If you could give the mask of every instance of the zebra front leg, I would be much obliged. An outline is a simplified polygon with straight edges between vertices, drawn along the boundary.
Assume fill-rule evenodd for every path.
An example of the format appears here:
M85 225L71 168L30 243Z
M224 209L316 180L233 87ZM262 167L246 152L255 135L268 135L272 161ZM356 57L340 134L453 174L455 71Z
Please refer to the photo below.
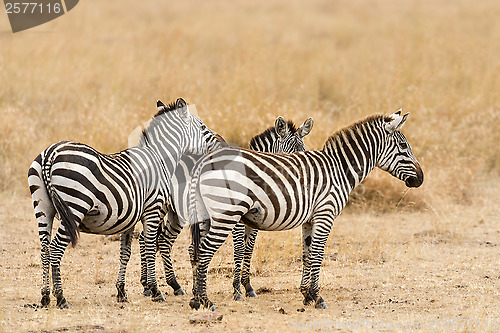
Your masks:
M141 261L141 270L140 281L143 287L143 295L148 297L152 295L151 291L148 286L147 281L147 264L145 252L145 243L143 231L139 234L140 255Z
M302 259L303 265L302 278L300 286L300 290L304 297L303 301L304 305L309 305L316 300L311 296L309 292L310 286L310 275L311 271L310 254L310 249L312 238L312 225L309 223L304 223L302 226L302 234L303 242L302 240L303 250L303 254Z
M315 308L322 309L326 309L327 305L323 299L319 294L319 274L324 254L325 247L331 228L332 222L325 219L315 222L312 233L312 239L310 247L310 263L311 267L310 276L310 283L309 294L315 302Z
M130 258L131 252L131 247L133 227L131 229L121 234L120 259L120 267L118 276L116 284L117 292L117 302L129 302L126 292L125 287L125 278L126 268Z
M233 283L233 298L235 301L239 301L243 300L242 294L240 289L241 283L241 273L242 263L244 255L245 249L244 235L245 231L245 225L240 222L235 227L232 231L233 238L234 256L234 269L233 276L234 274Z
M245 288L246 293L246 297L258 297L250 283L250 265L256 238L258 234L258 230L252 228L248 226L245 226L245 233L244 237L245 247L245 251L243 260L242 275L242 283Z
M166 301L158 287L155 275L155 264L156 244L159 221L160 221L159 214L153 212L149 218L143 222L144 227L145 249L145 254L147 265L147 280L148 286L151 291L152 295L152 300L156 302L161 302Z
M60 263L63 256L65 250L70 241L69 235L68 237L65 230L64 226L60 225L57 232L55 237L50 243L50 262L52 270L53 294L56 298L56 306L61 309L66 309L70 307L63 295L63 291L62 287L60 271Z
M164 266L165 274L167 283L174 291L174 295L178 296L181 295L187 295L179 284L176 278L172 263L171 255L172 247L178 235L182 229L177 214L169 210L167 217L167 225L163 227L159 226L158 245L162 258Z

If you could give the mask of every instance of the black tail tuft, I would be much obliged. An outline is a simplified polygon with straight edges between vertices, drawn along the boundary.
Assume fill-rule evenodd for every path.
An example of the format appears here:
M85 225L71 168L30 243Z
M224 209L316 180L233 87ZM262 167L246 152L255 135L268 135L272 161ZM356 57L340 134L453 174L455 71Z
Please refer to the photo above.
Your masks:
M192 240L193 248L193 258L194 262L198 261L199 254L200 238L201 236L199 223L195 223L190 225L191 231Z
M68 206L55 191L51 191L52 200L55 207L61 219L61 222L64 226L66 231L69 235L72 246L75 247L77 243L79 235L78 232L78 228L75 220Z

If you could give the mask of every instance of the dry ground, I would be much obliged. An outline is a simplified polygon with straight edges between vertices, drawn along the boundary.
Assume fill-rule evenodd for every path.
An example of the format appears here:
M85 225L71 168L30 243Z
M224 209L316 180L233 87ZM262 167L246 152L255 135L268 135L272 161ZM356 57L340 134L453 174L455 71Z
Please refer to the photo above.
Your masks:
M174 297L163 279L163 271L158 264L162 291L168 292L165 303L157 304L142 296L139 281L138 242L133 243L133 254L127 276L130 304L119 304L115 301L116 291L114 286L118 265L119 242L106 240L101 236L83 235L76 248L67 250L62 265L63 286L72 309L64 311L53 308L39 309L28 306L40 300L41 272L39 257L39 244L30 200L23 196L2 196L0 211L0 246L3 260L0 264L0 331L14 331L110 331L139 332L148 329L154 331L219 331L223 330L279 332L315 324L325 328L343 326L343 330L374 331L369 325L390 325L400 330L422 327L419 331L437 331L428 327L454 329L459 332L475 330L483 331L486 320L492 332L499 329L500 312L499 308L500 266L498 217L500 209L495 199L500 193L498 183L484 186L482 197L471 206L451 205L439 210L415 213L398 211L381 214L358 213L355 207L350 208L339 218L329 239L321 275L321 293L330 307L323 311L308 307L302 313L297 310L303 308L298 287L300 280L300 231L260 233L253 263L253 286L261 291L259 297L238 302L232 301L231 277L232 259L230 241L218 252L211 266L208 290L224 319L206 324L191 324L190 320L200 315L188 307L191 275L187 258L188 232L182 233L174 251L175 265L180 282L189 296ZM479 329L479 323L465 320L482 320L483 329Z

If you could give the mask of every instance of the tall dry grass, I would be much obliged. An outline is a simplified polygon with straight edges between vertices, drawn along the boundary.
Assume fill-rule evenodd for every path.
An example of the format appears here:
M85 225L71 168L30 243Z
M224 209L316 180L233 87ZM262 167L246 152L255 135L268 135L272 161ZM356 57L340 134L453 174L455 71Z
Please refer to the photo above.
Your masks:
M0 190L27 193L26 172L33 158L50 143L64 139L83 141L107 153L126 148L128 133L154 113L156 98L169 101L181 96L193 103L206 123L230 141L244 146L251 136L270 125L279 114L301 123L308 116L314 116L316 126L306 142L309 149L318 149L334 130L369 114L393 112L401 107L412 113L404 131L425 171L426 181L421 189L408 192L403 184L382 173L374 173L352 201L367 209L383 210L396 206L428 209L440 202L469 202L477 193L476 180L500 174L500 133L497 129L500 116L500 3L495 0L465 1L370 0L258 1L185 1L178 3L159 1L87 1L59 19L26 32L11 34L5 17L0 22Z

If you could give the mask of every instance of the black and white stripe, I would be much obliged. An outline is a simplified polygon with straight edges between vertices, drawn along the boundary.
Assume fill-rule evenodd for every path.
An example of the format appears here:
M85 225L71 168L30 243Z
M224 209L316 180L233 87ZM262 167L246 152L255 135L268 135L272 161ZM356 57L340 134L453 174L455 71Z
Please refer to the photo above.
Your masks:
M144 226L147 263L147 279L155 300L162 300L163 296L157 287L155 276L155 259L156 235L161 216L161 208L165 205L168 198L168 183L181 155L185 152L200 154L219 146L218 138L201 120L190 114L187 104L181 98L167 106L158 101L158 112L143 132L138 146L110 155L102 154L91 147L81 143L66 141L55 143L39 154L31 165L28 174L28 180L38 224L43 271L42 306L48 306L50 302L49 267L52 267L53 293L57 300L57 306L61 308L69 307L63 295L60 273L60 263L66 247L71 242L73 246L77 243L79 231L98 234L114 234L121 233L120 268L117 283L118 301L127 301L125 290L125 270L130 256L131 234L136 223L141 220ZM51 239L53 220L56 215L61 221L55 237Z
M174 291L174 295L184 295L185 293L177 281L172 265L171 254L172 247L178 235L188 221L188 186L191 178L190 174L197 160L202 156L186 155L182 157L173 175L170 188L172 206L167 213L167 219L164 224L159 226L158 245L163 261L167 283ZM313 122L312 118L307 119L298 129L292 121L287 121L279 115L275 122L275 126L254 137L250 142L250 149L261 151L287 153L306 150L302 139L312 131ZM247 228L240 222L233 231L235 266L235 277L233 285L235 285L235 295L240 295L240 275L243 257L245 261L243 277L249 276L250 260L258 230ZM146 265L144 253L144 240L141 232L139 239L141 250L141 282L144 287L144 295L150 295L150 291L146 282ZM247 291L251 288L249 278L248 281L244 280Z
M423 181L423 173L404 136L399 130L408 117L399 111L389 116L372 116L337 132L326 141L323 150L299 152L292 154L271 154L231 148L223 148L205 155L197 164L193 173L190 188L190 220L193 232L195 275L194 297L189 304L193 307L214 307L206 293L207 268L214 254L238 222L242 221L245 225L255 229L273 231L286 230L302 226L303 238L303 270L301 286L305 304L315 303L316 308L326 308L326 304L319 294L319 273L326 242L335 218L340 214L348 199L349 193L377 166L405 182L408 187L419 187ZM201 236L199 223L209 224L208 231Z

